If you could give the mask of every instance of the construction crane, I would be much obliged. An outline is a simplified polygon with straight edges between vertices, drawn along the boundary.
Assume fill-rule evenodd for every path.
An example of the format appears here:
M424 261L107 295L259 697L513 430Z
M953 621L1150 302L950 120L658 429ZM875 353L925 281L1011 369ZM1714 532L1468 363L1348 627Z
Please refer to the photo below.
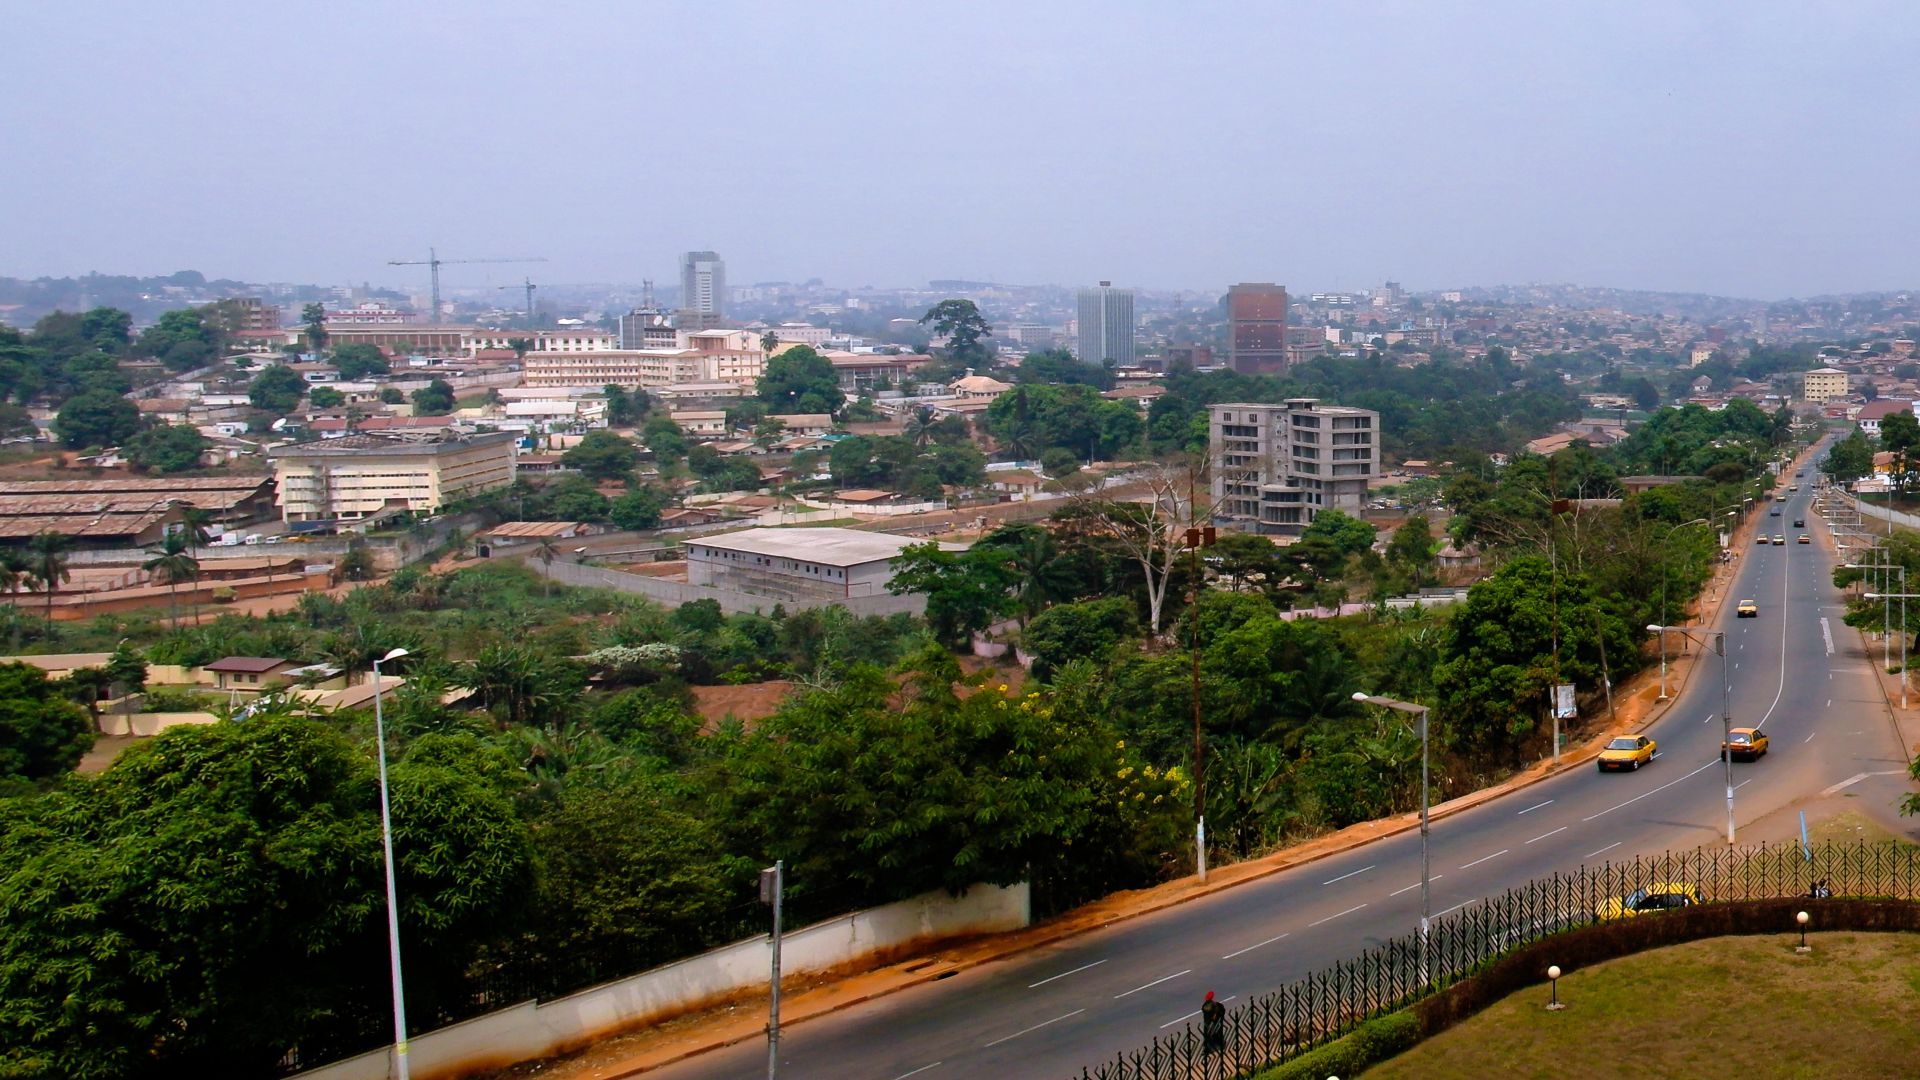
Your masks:
M432 307L429 323L437 323L441 316L440 266L448 264L512 263L543 262L548 261L543 257L513 257L458 259L438 259L436 249L430 248L429 260L389 260L388 265L401 266L426 265L430 267Z
M525 295L527 327L530 329L535 327L534 291L538 288L612 288L606 283L556 283L537 284L524 277L521 285L510 285L498 286L500 290L513 289L524 289Z

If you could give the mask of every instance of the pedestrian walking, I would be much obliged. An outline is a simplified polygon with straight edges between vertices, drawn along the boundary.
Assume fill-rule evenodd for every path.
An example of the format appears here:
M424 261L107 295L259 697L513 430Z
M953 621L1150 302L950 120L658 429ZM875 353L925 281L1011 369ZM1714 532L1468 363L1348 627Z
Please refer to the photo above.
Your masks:
M1200 1011L1204 1053L1215 1054L1224 1050L1224 1024L1225 1010L1223 1005L1215 999L1214 992L1208 991Z

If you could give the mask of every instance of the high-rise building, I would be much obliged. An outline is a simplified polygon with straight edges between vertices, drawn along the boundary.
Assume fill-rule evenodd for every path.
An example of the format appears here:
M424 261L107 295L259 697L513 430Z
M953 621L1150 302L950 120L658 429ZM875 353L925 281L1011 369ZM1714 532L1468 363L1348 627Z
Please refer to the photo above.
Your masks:
M681 258L681 308L698 315L719 316L724 314L727 295L726 290L725 265L717 253L710 251L685 252Z
M1288 295L1284 286L1267 283L1241 283L1230 287L1227 297L1229 364L1234 371L1249 374L1283 374L1288 370L1287 341Z
M1209 406L1209 450L1214 462L1211 481L1215 517L1264 534L1300 535L1320 510L1337 509L1358 517L1366 506L1368 482L1380 473L1379 413L1347 406L1322 406L1313 398L1298 398L1279 403L1226 403Z
M1078 295L1078 326L1077 331L1078 359L1099 366L1111 360L1115 366L1128 367L1134 364L1134 292L1129 289L1113 288L1110 281L1101 281L1096 289L1081 289Z

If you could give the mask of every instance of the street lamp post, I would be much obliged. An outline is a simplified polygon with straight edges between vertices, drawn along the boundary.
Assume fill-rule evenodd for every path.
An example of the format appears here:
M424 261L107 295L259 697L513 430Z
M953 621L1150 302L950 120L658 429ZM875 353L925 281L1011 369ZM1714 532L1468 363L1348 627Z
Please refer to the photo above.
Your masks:
M1193 625L1190 637L1191 697L1194 733L1194 773L1196 828L1196 858L1197 876L1203 884L1207 878L1205 823L1205 751L1201 697L1201 668L1199 599L1203 586L1199 549L1215 544L1216 530L1210 525L1191 527L1186 530L1183 538L1192 555L1193 586L1188 598Z
M1673 526L1669 529L1661 554L1661 604L1660 619L1664 622L1669 617L1667 580L1668 576L1667 556L1671 546L1672 535L1680 529L1695 525L1709 523L1707 518L1699 518ZM1668 700L1667 683L1668 666L1664 635L1661 635L1661 664L1659 701Z
M1419 927L1420 954L1419 958L1422 986L1428 983L1428 952L1431 904L1430 897L1430 798L1429 775L1429 707L1385 697L1356 692L1352 697L1357 701L1418 715L1421 744L1421 803L1420 826L1421 852L1421 915Z
M395 1080L410 1080L397 907L397 896L391 827L389 790L382 704L380 665L410 655L405 648L395 648L373 662L381 819L390 960L390 973L395 1037L393 1055Z
M1730 685L1724 631L1705 630L1650 624L1647 629L1661 634L1664 643L1664 632L1673 631L1703 641L1710 640L1720 657L1723 687L1723 749L1721 754L1725 775L1727 817L1726 836L1729 845L1735 843L1734 787L1731 769L1731 755L1725 748L1730 745L1731 720L1730 707Z
M1901 696L1901 708L1908 708L1907 673L1907 646L1906 601L1915 595L1906 591L1904 567L1894 566L1889 568L1901 571L1902 579L1901 592L1897 594L1882 594L1882 599L1890 599L1897 596L1901 601L1901 665L1900 674ZM1868 599L1874 598L1876 594L1868 593Z

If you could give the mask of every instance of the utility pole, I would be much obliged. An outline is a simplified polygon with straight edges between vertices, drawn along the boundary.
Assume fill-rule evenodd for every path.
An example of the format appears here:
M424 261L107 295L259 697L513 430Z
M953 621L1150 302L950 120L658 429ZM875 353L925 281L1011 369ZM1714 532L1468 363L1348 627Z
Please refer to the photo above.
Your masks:
M774 867L763 869L760 879L760 899L772 907L770 1002L769 1006L767 1078L773 1080L777 1077L781 980L782 907L784 884L784 860L777 860Z

